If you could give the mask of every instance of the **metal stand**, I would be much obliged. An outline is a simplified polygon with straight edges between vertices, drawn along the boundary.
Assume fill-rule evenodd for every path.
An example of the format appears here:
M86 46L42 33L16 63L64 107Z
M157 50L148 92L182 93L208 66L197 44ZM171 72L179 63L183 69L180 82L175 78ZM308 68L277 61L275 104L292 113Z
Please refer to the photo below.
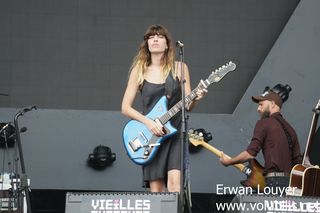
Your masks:
M179 48L179 57L181 73L181 90L182 106L181 111L182 115L181 130L180 134L181 148L181 153L180 160L181 164L180 169L181 167L180 184L180 206L181 206L180 210L181 212L185 212L185 206L189 212L191 213L191 195L190 191L189 172L189 162L188 149L187 151L188 146L186 145L187 141L187 122L185 103L185 85L184 66L184 45L179 41L178 40L177 45Z
M23 207L24 195L26 199L27 210L27 213L32 213L31 209L31 205L29 193L28 181L25 168L23 153L20 135L20 131L18 123L18 118L23 115L27 112L37 108L34 105L33 107L29 107L25 108L17 113L15 116L14 121L15 131L19 157L21 169L20 180L20 187L18 187L18 195L17 193L18 201L18 211L22 213L24 208Z

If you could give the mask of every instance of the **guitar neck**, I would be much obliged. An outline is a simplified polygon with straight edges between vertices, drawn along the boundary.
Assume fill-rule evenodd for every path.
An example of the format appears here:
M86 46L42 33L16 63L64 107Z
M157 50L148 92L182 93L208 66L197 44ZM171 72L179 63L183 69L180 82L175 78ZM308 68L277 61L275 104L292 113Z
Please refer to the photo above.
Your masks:
M315 113L314 113L310 129L309 133L306 147L302 163L304 166L306 163L306 158L310 158L309 157L311 150L314 137L314 136L316 129L319 115L316 110ZM316 109L317 111L317 108Z
M196 88L188 95L183 99L176 104L166 113L159 118L162 124L166 123L175 115L182 109L183 105L188 105L197 97L196 93L198 89L203 89L208 87L211 83L215 82L219 82L225 75L231 71L235 70L236 66L233 62L230 61L230 62L225 65L222 66L218 69L211 73L207 79L200 82Z
M213 153L219 157L221 157L221 151L210 145L206 143L202 143L201 145ZM244 171L245 167L245 165L243 164L238 163L240 164L234 164L233 166L242 172ZM231 157L225 154L226 157L231 158Z
M182 109L183 104L183 100L181 100L177 103L169 110L163 115L161 116L159 120L164 124L166 123L175 115ZM184 100L185 104L185 105L189 105L196 97L197 96L196 93L198 89L202 89L208 87L210 84L210 82L206 80L207 81L203 81L203 84L199 84L194 90L192 90L190 94L186 96Z

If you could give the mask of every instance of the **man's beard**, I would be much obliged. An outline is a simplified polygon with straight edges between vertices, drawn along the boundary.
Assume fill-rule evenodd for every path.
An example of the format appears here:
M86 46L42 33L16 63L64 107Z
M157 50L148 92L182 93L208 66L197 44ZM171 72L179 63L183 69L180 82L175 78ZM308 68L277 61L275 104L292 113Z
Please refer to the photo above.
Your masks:
M270 111L267 109L265 109L261 114L260 112L261 119L267 118L270 117Z

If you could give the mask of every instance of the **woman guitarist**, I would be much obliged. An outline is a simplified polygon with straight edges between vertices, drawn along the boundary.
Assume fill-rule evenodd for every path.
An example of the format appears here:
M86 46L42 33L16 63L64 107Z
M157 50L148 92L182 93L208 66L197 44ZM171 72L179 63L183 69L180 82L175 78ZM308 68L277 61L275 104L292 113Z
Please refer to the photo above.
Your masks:
M145 116L153 107L161 97L166 96L168 100L168 108L170 108L180 101L181 97L181 87L180 85L182 76L184 76L185 95L189 95L191 91L189 71L187 65L181 62L175 62L175 45L173 45L171 37L167 29L160 25L152 25L147 30L140 45L137 55L135 57L131 66L129 78L122 102L122 113L128 117L144 124L154 135L159 136L165 135L163 125L160 121L151 119ZM143 179L146 184L150 186L151 192L164 192L166 184L169 192L180 192L180 148L179 133L171 137L161 145L157 154L149 164L142 166L143 170ZM137 92L140 92L142 99L142 104L143 112L141 113L134 108L133 105ZM206 89L198 89L197 96L186 109L190 110L195 106L196 102L202 98L207 91ZM181 113L177 113L171 120L171 124L180 131L181 124Z

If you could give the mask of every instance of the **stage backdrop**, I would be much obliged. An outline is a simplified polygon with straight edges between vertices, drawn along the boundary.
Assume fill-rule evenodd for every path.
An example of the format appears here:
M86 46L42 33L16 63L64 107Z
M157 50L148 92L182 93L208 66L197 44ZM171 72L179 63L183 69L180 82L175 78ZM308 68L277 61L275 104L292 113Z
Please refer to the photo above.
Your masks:
M45 24L41 28L45 37L62 36L65 41L58 46L53 44L44 47L37 45L32 55L21 50L20 55L11 55L19 59L37 59L38 63L11 63L10 52L1 54L2 66L1 88L11 88L3 92L20 91L7 98L1 97L3 107L0 110L1 121L12 121L15 114L25 105L39 105L38 97L54 109L45 108L40 105L38 110L30 111L18 119L20 127L26 126L29 130L21 135L22 147L28 176L31 181L31 188L40 189L99 190L122 191L142 191L141 170L139 166L133 164L126 155L121 140L122 129L128 119L121 115L118 108L122 98L119 91L124 92L126 74L120 76L116 73L126 73L131 59L124 53L134 54L142 28L149 25L149 21L162 22L174 29L179 29L175 35L187 44L199 47L188 33L201 30L213 32L221 30L196 21L192 21L198 28L191 27L182 15L178 21L170 18L174 13L165 13L167 19L155 18L145 21L145 17L135 17L131 11L126 19L110 18L119 24L115 31L110 31L111 35L118 35L120 40L108 43L107 49L114 52L109 55L98 52L101 43L97 42L95 47L88 41L102 35L93 33L86 27L79 29L79 44L67 34L59 34ZM237 1L212 1L218 5L211 5L213 11L207 8L211 1L207 1L205 6L201 4L192 5L188 11L191 17L202 17L212 24L222 19L226 22L225 34L217 33L225 43L212 43L206 32L202 33L204 40L200 46L204 49L209 48L215 56L213 60L201 61L206 54L199 50L186 50L187 60L198 57L191 66L196 80L207 75L207 70L202 73L197 70L206 70L213 65L218 66L228 59L240 57L235 61L238 66L236 71L226 77L220 85L227 84L231 87L213 86L203 103L199 103L199 110L189 114L189 128L203 128L212 133L213 139L210 143L230 155L236 155L246 147L250 140L253 128L258 117L256 110L257 105L251 102L251 96L261 93L265 86L273 86L278 83L289 84L292 88L289 100L284 104L283 113L296 128L303 151L306 142L312 116L312 110L319 98L318 88L320 76L317 62L320 57L320 28L319 17L320 1L309 0L300 2L259 69L259 62L253 67L248 67L246 61L259 54L265 40L261 38L255 46L246 47L247 55L239 51L240 46L249 44L241 41L236 29L242 29L238 22L250 16L246 13L240 13L236 16L238 10L247 10ZM217 157L206 150L190 155L191 188L193 192L215 193L217 184L222 183L227 186L237 186L244 175L231 167L226 168L220 165ZM113 165L101 171L94 170L86 165L87 157L98 144L108 145L116 155L116 160ZM64 11L67 22L97 26L106 19L93 16L87 13L100 13L103 8L97 7L88 7L77 12L87 14L88 19L79 20L69 15L74 5L69 5ZM28 5L16 5L10 2L12 14L19 14L11 17L10 23L24 22L24 18L39 10L30 7L23 16L19 13ZM14 151L1 149L1 159L5 157L2 172L10 172L15 164ZM32 50L33 33L29 32L29 37L18 42L2 41L2 45L16 45L23 50ZM66 95L59 97L60 94L70 94L75 87L67 87L74 79L79 80L79 75L88 80L83 82L83 87L79 88L77 97ZM259 35L265 36L271 32L251 19L252 29L256 29ZM94 92L87 90L88 85L104 85L110 83L108 91ZM24 29L34 29L33 21L43 23L41 17L37 16L24 28L14 28L10 33L20 32ZM108 57L115 66L91 66L92 61L104 59ZM98 79L94 80L87 73L89 69L90 73L107 72L111 80ZM257 9L247 5L253 1L242 1L257 15L264 10L266 5L270 6L278 2L261 4ZM101 98L102 106L110 106L109 110L95 109L95 101L90 108L92 96ZM66 45L73 45L68 51L80 50L79 54L61 55L58 48L67 48ZM218 114L219 110L213 112L208 109L209 103L214 106L224 103L222 108L229 109ZM54 14L59 5L53 5L46 10L52 15L50 24L56 23ZM28 79L32 79L37 82L39 87L29 92ZM259 70L251 82L247 77L249 68ZM52 63L43 62L44 58L50 55L53 50L56 54L56 58L52 57ZM274 13L268 13L262 16L267 19L272 17L276 23L279 17L273 17ZM54 25L62 31L68 30L71 25ZM53 72L48 76L42 74L42 66ZM194 12L200 6L208 12L203 14ZM84 7L84 1L66 1ZM133 25L124 30L120 25L129 22ZM61 82L61 87L50 88L54 82ZM56 64L54 59L64 59L66 63ZM16 84L16 79L26 79L26 83ZM117 10L107 10L112 14L119 15ZM67 63L71 59L80 61L74 64ZM121 41L125 35L128 39L127 44ZM229 37L235 39L233 43L227 43ZM223 19L224 16L232 17L230 26L229 19ZM78 104L86 109L78 109L74 103ZM100 30L104 34L109 36L109 31ZM30 72L16 72L27 68ZM241 90L241 84L250 85ZM15 71L13 77L7 70ZM139 21L144 23L138 26L134 24ZM85 36L89 43L82 43ZM71 70L77 70L77 75L72 74ZM117 9L117 4L113 2L113 9ZM239 87L238 96L233 93ZM40 39L44 45L48 45L45 40ZM211 95L219 93L218 99ZM65 100L73 98L72 104ZM155 10L150 9L150 18ZM39 0L39 8L44 7ZM162 1L160 8L166 7ZM123 4L120 8L131 6ZM260 155L257 159L263 163ZM251 40L250 33L247 40ZM176 7L181 5L174 3ZM88 98L82 99L83 95Z
M272 0L255 1L219 0L202 0L197 2L190 0L163 1L151 0L140 0L138 4L133 1L118 0L104 1L70 0L45 1L37 0L22 2L6 0L0 2L0 93L6 93L11 96L0 98L0 107L22 107L26 105L35 105L44 109L63 109L119 111L128 76L129 68L148 26L152 24L161 24L167 27L172 34L173 42L180 40L185 44L184 53L184 61L189 65L193 88L200 80L205 78L213 71L231 60L238 64L238 72L231 75L220 83L212 86L210 94L194 111L202 113L232 113L250 83L299 2L298 0L286 0L282 1Z

